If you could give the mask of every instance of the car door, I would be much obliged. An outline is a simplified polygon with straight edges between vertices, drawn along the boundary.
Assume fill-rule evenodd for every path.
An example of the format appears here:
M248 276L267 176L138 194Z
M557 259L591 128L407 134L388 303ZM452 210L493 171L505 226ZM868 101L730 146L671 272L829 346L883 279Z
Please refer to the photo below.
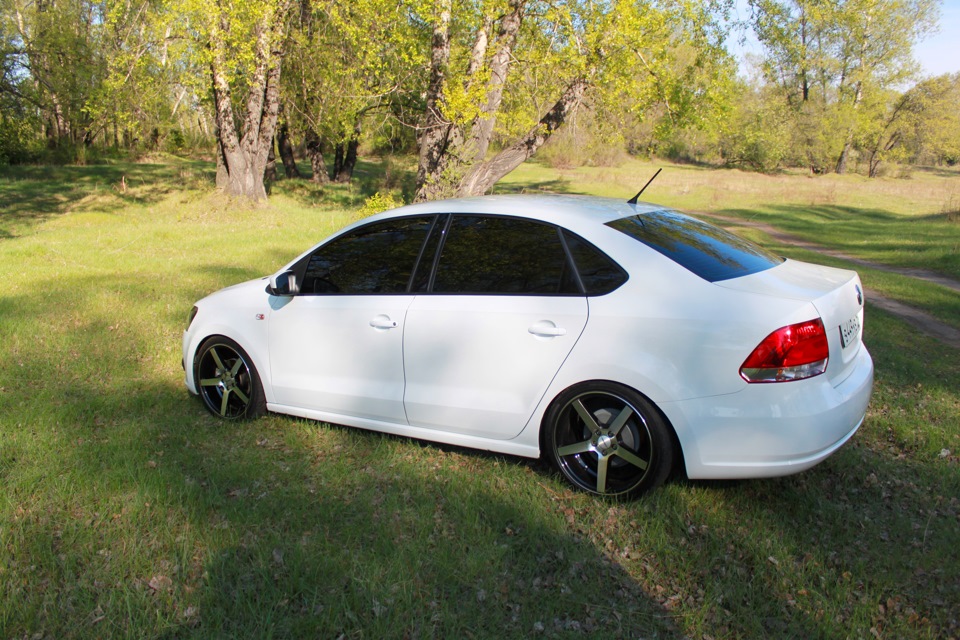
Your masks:
M498 439L511 439L522 431L557 371L581 334L587 321L587 302L556 227L531 220L498 216L451 215L431 281L408 307L404 337L404 359L406 374L405 408L410 425Z
M413 296L407 293L410 278L434 220L433 215L389 220L368 224L326 243L292 268L301 284L298 295L273 300L269 329L273 392L276 404L321 412L406 424L403 402L403 336L405 316Z

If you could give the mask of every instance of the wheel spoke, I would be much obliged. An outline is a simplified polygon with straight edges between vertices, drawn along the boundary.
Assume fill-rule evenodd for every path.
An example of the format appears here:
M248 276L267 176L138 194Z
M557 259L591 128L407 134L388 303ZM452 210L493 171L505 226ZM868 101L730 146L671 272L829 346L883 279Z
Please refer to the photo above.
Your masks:
M646 470L648 466L648 462L643 460L635 454L624 447L621 446L613 453L630 464L642 470Z
M211 347L208 352L211 354L218 369L222 371L226 370L226 367L225 367L216 351L216 347Z
M557 448L557 455L561 457L571 455L587 452L591 450L591 446L592 444L590 440L576 443Z
M584 406L580 398L576 398L571 404L576 412L584 422L587 427L593 434L598 435L600 434L601 429L593 416Z
M243 359L238 357L232 368L230 374L236 377L237 373L244 364Z
M231 393L229 389L224 391L222 398L220 412L220 416L227 417L228 410L228 402L230 393Z
M597 468L597 492L601 494L606 493L607 473L609 460L609 456L600 455L598 459Z
M209 378L205 379L200 379L200 386L216 386L220 384L221 380L218 378Z
M626 404L610 425L609 430L614 436L618 435L626 423L634 413L632 407Z
M243 391L238 388L232 388L232 392L236 394L245 405L249 403L249 399L247 395Z

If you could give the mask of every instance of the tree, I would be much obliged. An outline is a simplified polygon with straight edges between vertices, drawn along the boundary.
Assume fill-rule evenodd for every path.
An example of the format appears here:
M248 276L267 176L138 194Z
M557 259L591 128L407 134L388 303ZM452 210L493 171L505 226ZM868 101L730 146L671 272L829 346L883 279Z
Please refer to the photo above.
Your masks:
M942 75L923 81L910 90L911 99L916 106L918 116L908 122L908 129L904 135L904 145L908 147L915 162L929 162L939 165L955 165L960 163L960 110L956 109L960 101L960 73Z
M862 131L882 115L882 102L877 97L913 78L917 70L912 58L912 46L934 27L937 11L936 0L750 0L754 30L765 51L764 72L769 81L781 87L784 97L796 114L796 130L804 132L810 167L820 171L830 166L838 173L846 172L850 153ZM874 109L864 108L869 103Z
M232 3L224 3L217 0L184 0L181 10L188 22L187 26L195 43L194 55L209 71L210 84L217 138L217 187L229 195L257 200L266 199L264 174L273 144L279 112L279 84L288 17L293 7L292 0L242 0Z
M938 164L954 164L960 160L960 113L956 108L960 95L960 74L938 76L925 80L902 94L891 92L887 95L882 113L864 131L861 144L867 159L869 176L873 177L879 174L879 168L882 162L911 160L918 163L929 161Z
M676 124L696 117L697 111L710 105L711 85L729 79L729 58L724 54L717 6L712 3L656 3L621 1L606 3L570 1L505 0L480 3L466 7L442 0L429 20L433 30L430 73L419 137L418 200L449 194L470 195L487 192L496 182L538 151L588 97L599 107L612 106L641 117L652 104L664 105L667 119ZM492 158L487 152L497 146Z
M356 162L361 135L366 127L376 127L386 119L400 117L422 90L423 49L426 32L418 18L418 2L407 0L358 0L348 3L331 0L302 0L299 14L292 31L289 48L297 53L291 57L283 77L283 97L292 128L303 135L313 169L313 181L322 182L328 179L323 153L333 151L332 179L343 182L350 180Z
M892 88L915 76L917 67L912 57L913 44L934 28L937 14L937 5L934 0L846 0L840 20L841 44L838 58L840 63L840 79L838 85L838 101L849 110L851 123L836 165L836 173L844 173L854 137L862 124L856 120L865 92Z
M84 0L43 0L35 2L12 0L4 9L4 31L12 37L9 44L14 55L8 81L15 80L18 97L43 113L44 127L50 147L65 143L90 143L92 139L89 114L85 111L86 101L107 73L102 44L104 14L102 5ZM14 90L10 83L7 90Z

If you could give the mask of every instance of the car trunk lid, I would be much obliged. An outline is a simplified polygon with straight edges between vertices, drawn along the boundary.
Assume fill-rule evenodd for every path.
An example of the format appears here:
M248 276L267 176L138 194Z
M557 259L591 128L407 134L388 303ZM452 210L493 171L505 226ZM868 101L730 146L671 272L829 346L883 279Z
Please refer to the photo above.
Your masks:
M855 359L861 347L864 297L861 282L856 272L792 260L787 260L781 265L761 272L738 278L714 283L724 288L784 299L791 299L812 303L820 315L827 333L829 348L829 359L826 374L834 385L840 384L852 372Z

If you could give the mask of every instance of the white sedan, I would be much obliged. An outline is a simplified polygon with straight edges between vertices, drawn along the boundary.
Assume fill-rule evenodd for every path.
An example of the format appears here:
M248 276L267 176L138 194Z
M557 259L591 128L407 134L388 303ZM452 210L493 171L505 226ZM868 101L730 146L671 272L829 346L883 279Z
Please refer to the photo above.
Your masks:
M632 496L662 484L674 470L699 479L766 477L790 474L810 468L840 448L861 426L872 389L873 363L862 339L864 294L856 272L782 259L721 229L660 206L573 196L491 196L408 205L355 223L307 251L272 276L229 287L198 301L182 339L186 387L223 419L252 418L269 411L450 444L533 458L545 455L576 488L605 496Z

